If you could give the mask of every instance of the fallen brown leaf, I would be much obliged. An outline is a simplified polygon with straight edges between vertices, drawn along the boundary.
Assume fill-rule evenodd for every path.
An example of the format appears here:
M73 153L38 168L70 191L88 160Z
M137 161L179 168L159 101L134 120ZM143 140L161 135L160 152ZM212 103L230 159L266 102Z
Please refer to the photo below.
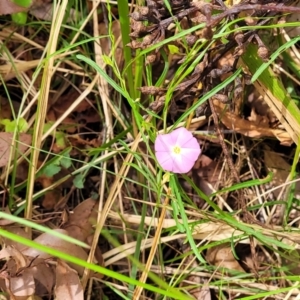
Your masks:
M22 133L19 134L19 141L14 141L14 149L12 146L13 140L13 133L1 132L0 133L0 167L6 166L9 162L10 153L13 148L14 150L16 145L18 146L17 151L18 155L20 155L26 151L31 143L32 137L32 136L28 134Z
M114 36L115 43L118 43L116 48L114 50L114 57L118 67L120 71L121 70L124 63L123 53L123 49L121 36L121 32L120 21L116 20L112 22L112 33ZM112 44L109 38L100 38L100 42L102 50L105 55L109 56L113 45ZM100 23L99 26L99 34L102 35L108 35L107 26L105 23Z
M24 228L16 225L12 225L10 226L5 226L5 230L7 230L7 231L17 235L21 237L29 239L30 235L28 232L26 232ZM24 248L23 244L16 242L12 240L6 238L2 238L5 244L13 247L18 250Z
M74 208L73 213L70 214L68 222L64 225L64 229L67 231L70 236L78 240L82 241L86 241L87 237L94 233L93 225L95 225L97 217L97 210L96 201L92 199L87 199Z
M53 248L57 250L71 255L83 260L86 260L88 256L86 252L80 247L76 245L61 239L48 233L44 233L37 237L34 241L40 244ZM47 259L51 257L51 255L36 249L26 247L20 251L25 255L33 258L38 256L40 258ZM71 267L75 269L81 276L84 268L75 264L70 263ZM66 235L68 235L67 231L60 229L54 229L54 230Z
M36 258L34 261L33 265L30 269L30 273L31 273L35 280L35 295L43 296L47 294L50 295L52 294L52 290L55 284L55 273L54 266L46 263L44 259Z
M29 260L25 255L16 249L9 246L0 251L0 259L8 259L7 265L6 288L16 297L28 297L34 294L35 290L35 284L33 276L28 268Z
M27 8L20 6L14 3L13 1L9 0L1 0L0 3L0 15L3 15L16 13L23 12L27 10Z
M268 127L258 125L250 121L244 119L226 110L226 105L217 100L213 100L213 103L221 121L226 127L246 136L254 138L271 137L276 137L280 141L282 145L286 145L290 146L293 142L293 141L289 134L285 130L268 128Z
M84 299L83 290L78 274L73 270L64 262L60 260L57 261L56 274L56 284L54 292L55 292L56 299L73 300L75 299L78 300Z
M87 199L82 202L76 207L74 209L72 214L70 214L69 219L64 225L64 229L68 232L69 236L81 241L86 242L90 245L93 239L94 230L93 226L96 224L97 216L97 206L98 202L92 199ZM104 260L100 248L97 246L95 250L95 257L99 265L104 266Z
M222 244L208 249L207 251L206 258L209 263L217 267L218 268L226 268L226 269L239 271L244 273L245 271L244 270L236 260L232 252L231 245L227 243L226 244Z

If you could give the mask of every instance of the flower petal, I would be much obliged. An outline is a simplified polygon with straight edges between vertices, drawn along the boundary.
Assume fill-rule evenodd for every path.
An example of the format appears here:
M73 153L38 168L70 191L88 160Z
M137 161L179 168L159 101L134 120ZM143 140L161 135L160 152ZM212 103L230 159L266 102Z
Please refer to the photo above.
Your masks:
M195 160L188 157L186 157L182 155L181 154L179 159L178 157L174 162L173 172L176 173L186 173L190 171L194 165L195 164Z
M172 144L171 139L169 135L170 134L159 134L156 139L155 142L154 147L156 152L169 152L170 154Z
M164 170L173 172L174 166L174 161L172 156L167 152L157 152L156 155L157 160L161 166Z
M174 131L169 134L172 135L172 139L174 140L176 144L181 146L182 147L186 144L188 144L190 140L194 139L192 133L185 128L183 127L181 127L174 130Z
M200 147L196 139L192 141L191 142L188 146L189 147L182 147L181 150L181 154L190 159L196 161L201 152Z

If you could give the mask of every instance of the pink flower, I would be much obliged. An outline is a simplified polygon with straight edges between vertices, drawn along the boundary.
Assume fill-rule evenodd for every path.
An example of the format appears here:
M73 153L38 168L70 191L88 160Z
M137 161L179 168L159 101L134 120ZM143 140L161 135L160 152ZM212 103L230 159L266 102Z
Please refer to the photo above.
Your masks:
M197 141L189 131L185 128L181 127L167 134L159 134L156 139L154 144L156 157L159 163L164 170L173 172L174 173L186 173L190 171L194 165L197 159L201 152L200 147Z

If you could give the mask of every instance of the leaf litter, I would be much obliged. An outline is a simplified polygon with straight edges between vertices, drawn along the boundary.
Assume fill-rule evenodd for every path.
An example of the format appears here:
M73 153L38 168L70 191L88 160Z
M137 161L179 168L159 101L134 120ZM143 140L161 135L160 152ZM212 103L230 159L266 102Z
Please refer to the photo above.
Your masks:
M135 153L136 165L130 162L125 184L118 180L118 174L131 143L120 130L137 124L131 119L132 107L109 86L109 112L104 110L103 85L99 85L99 90L91 88L88 94L69 114L65 113L88 87L88 83L95 74L77 61L66 51L64 59L57 61L57 69L51 76L53 85L49 91L50 98L44 133L55 124L55 129L43 140L35 182L33 216L37 223L43 223L54 231L60 232L91 245L95 253L91 259L85 249L46 233L35 231L31 233L23 226L1 219L1 227L10 232L77 257L128 275L136 272L131 266L136 264L126 257L131 253L146 266L148 253L157 246L151 244L159 219L162 226L162 234L158 242L162 250L150 266L150 270L164 278L167 283L178 280L178 286L195 299L237 299L256 294L257 289L267 292L291 285L282 273L299 275L298 188L298 176L292 173L295 138L287 126L291 119L281 118L249 82L249 70L244 69L229 85L220 89L205 102L200 99L235 74L237 62L247 51L247 45L255 45L254 55L263 63L278 46L258 29L238 30L242 26L265 25L285 13L300 11L297 6L289 6L291 1L242 1L180 1L170 1L169 8L164 1L148 1L130 12L131 40L124 48L121 41L120 14L116 8L102 4L99 14L98 31L107 73L119 83L126 62L122 51L130 47L133 54L144 53L147 67L152 66L151 79L145 80L135 89L142 94L135 99L144 113L158 118L156 128L149 124L150 143L140 142ZM19 161L13 175L3 175L1 183L3 210L20 213L25 209L26 190L30 167L30 153L37 92L42 81L41 73L32 84L27 100L28 110L24 109L22 95L26 81L24 75L33 81L43 51L48 43L48 32L38 31L26 24L21 33L9 24L1 29L0 37L5 43L6 51L0 69L4 83L12 89L13 101L1 98L0 164L4 171L15 161ZM86 286L84 269L37 250L2 238L0 287L12 298L35 296L62 299L83 299ZM156 132L166 128L160 120L164 120L168 126L185 127L191 131L201 147L202 153L187 176L179 176L180 188L193 237L208 265L204 267L197 261L184 233L167 234L176 226L184 226L180 213L174 221L174 206L168 207L164 220L160 220L160 199L167 196L154 188L158 172L154 167L154 157L149 158ZM99 288L99 295L93 294L94 299L116 297L113 286L126 296L129 288L124 282L110 280L97 273L91 273L89 278L94 278L93 286ZM28 9L30 17L49 21L52 17L53 4L48 1L34 1ZM15 113L20 113L28 125L24 133L10 133L6 124L14 125ZM234 25L234 31L221 35L221 39L213 37L226 23L237 18L244 19ZM103 231L114 234L99 237L97 244L92 243L100 218L105 219ZM6 7L0 5L0 15L15 13L23 9L6 0ZM96 163L91 153L104 155L105 150L118 153ZM123 135L110 143L106 137L112 133L108 119L115 121L113 133ZM205 55L200 55L199 41L213 41ZM103 209L106 199L118 199L107 212ZM114 12L116 19L109 25L106 11ZM266 246L259 236L260 231L272 242ZM276 74L288 86L292 85L283 74ZM68 22L77 20L72 6ZM279 56L275 62L284 67L287 62ZM288 294L294 300L298 292L297 287ZM144 290L146 297L153 299L158 296ZM279 291L275 298L284 299L287 295ZM88 51L81 45L76 49L87 55ZM62 157L66 159L65 151L69 151L66 165L60 161ZM164 189L168 179L163 177L160 189ZM177 200L170 192L170 204ZM291 94L295 99L298 93L295 88ZM241 186L252 180L254 185ZM242 282L235 273L247 279ZM154 177L147 177L146 168ZM91 28L86 27L87 32L93 35ZM114 195L114 181L118 192ZM182 37L181 30L189 31ZM193 112L185 113L194 106Z

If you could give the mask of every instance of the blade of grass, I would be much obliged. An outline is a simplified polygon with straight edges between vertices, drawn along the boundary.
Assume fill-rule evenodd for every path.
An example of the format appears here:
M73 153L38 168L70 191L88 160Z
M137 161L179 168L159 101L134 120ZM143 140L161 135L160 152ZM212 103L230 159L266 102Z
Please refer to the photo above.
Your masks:
M170 186L172 193L174 193L175 198L174 198L170 201L176 201L178 204L179 212L181 216L187 237L187 239L193 251L194 255L198 258L199 262L205 265L206 263L205 259L202 257L197 248L196 244L192 235L192 230L191 232L189 221L188 223L188 218L185 212L185 210L181 196L181 195L178 188L179 183L176 176L171 174L170 179Z

